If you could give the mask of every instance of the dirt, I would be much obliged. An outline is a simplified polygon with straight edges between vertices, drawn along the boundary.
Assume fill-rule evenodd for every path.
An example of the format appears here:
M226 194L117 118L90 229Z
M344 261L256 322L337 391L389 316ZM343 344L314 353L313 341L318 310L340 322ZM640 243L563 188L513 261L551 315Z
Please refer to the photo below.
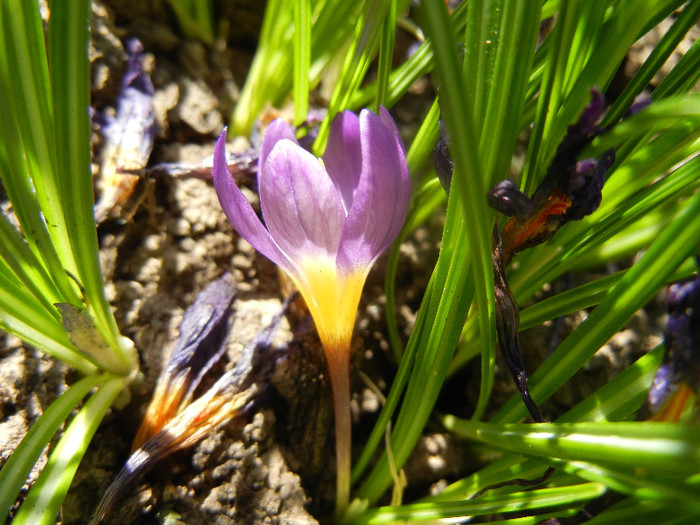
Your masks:
M95 436L73 482L59 519L62 524L86 523L115 474L124 463L159 374L175 342L183 312L206 285L227 270L233 273L238 289L227 355L229 367L245 344L280 310L284 287L274 265L256 252L228 225L210 181L193 178L174 178L160 173L136 188L139 204L125 221L111 220L100 226L99 235L107 292L123 334L132 339L139 351L143 381L132 386L132 401L125 409L110 411ZM277 334L270 358L279 360L269 389L249 412L233 420L190 449L175 454L146 474L104 523L266 524L299 525L330 522L334 497L333 418L329 387L322 350L309 321L297 307ZM93 103L99 111L113 108L125 57L123 42L136 35L144 44L146 64L154 82L158 134L150 162L197 162L213 153L214 141L228 119L248 69L260 27L263 3L252 1L235 3L236 12L220 18L238 21L228 28L228 42L210 47L182 38L166 2L112 0L94 7L93 38ZM30 426L76 376L64 366L6 334L0 348L0 464L6 460ZM386 394L395 368L385 334L382 258L369 277L359 313L354 344L353 368L364 372ZM405 469L412 486L410 495L435 490L475 467L464 444L433 430L425 435ZM406 340L438 250L440 222L418 231L402 249L397 300L401 334ZM597 379L577 383L593 385L607 381L610 360L623 367L634 355L620 356L620 349L635 348L634 356L651 344L633 329L608 344L584 372ZM356 376L353 385L353 412L356 453L382 405L380 399ZM452 380L440 402L457 413L469 404L444 400L455 392L458 399L477 399L479 363ZM552 325L526 338L526 361L540 363L552 338L562 337ZM395 113L412 129L426 111L429 97L419 94ZM513 390L507 372L501 369L494 404L502 403ZM587 392L563 392L562 405ZM47 458L44 454L28 481L28 487ZM246 148L245 139L234 140L231 149ZM548 408L549 416L559 411L556 405ZM255 204L254 191L246 192Z

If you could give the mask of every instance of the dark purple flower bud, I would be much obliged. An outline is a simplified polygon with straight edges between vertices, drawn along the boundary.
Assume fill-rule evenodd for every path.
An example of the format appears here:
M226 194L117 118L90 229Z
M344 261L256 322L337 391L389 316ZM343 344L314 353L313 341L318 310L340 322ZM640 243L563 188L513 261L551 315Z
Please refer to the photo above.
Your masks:
M518 222L521 223L527 219L534 211L534 205L528 196L517 187L513 181L508 180L504 180L493 187L487 194L488 202L490 206L506 216L515 216Z
M596 90L591 90L592 100L586 107L576 123L568 127L566 135L558 147L556 155L548 169L544 179L531 198L537 207L542 206L556 189L560 188L566 193L567 179L574 168L577 158L583 150L602 130L595 125L603 114L604 102L602 95Z
M563 181L562 189L571 201L571 206L564 215L559 225L560 226L571 220L579 220L597 209L602 199L602 190L606 172L614 162L615 156L615 151L611 149L603 153L600 160L592 159L584 159L577 162L568 179Z
M442 120L440 120L440 136L433 152L434 163L437 175L445 191L449 193L454 165L449 153L449 143L445 126Z

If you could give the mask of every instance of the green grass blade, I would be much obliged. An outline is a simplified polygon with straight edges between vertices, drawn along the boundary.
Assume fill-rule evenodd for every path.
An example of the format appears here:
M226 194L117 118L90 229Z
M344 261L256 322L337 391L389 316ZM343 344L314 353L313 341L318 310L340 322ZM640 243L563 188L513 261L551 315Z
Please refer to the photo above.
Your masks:
M309 98L309 76L311 49L311 15L310 0L294 0L294 79L293 83L294 89L294 126L300 126L307 118Z
M504 1L494 2L492 9L496 14L495 18L498 23L496 34L485 40L485 35L479 35L480 41L491 40L484 51L485 55L494 57L494 63L483 85L488 91L481 133L479 149L484 165L484 171L487 178L487 187L496 182L508 178L511 160L505 151L513 151L520 128L519 122L515 115L521 114L528 84L539 27L540 14L538 0L516 2Z
M493 332L493 310L486 297L493 292L493 278L490 257L490 240L491 224L482 198L483 186L474 129L467 121L471 121L471 111L460 87L462 83L456 47L449 33L441 29L449 27L445 7L437 3L421 5L426 29L435 46L442 83L442 96L449 100L445 113L454 151L459 152L455 159L456 168L449 200L443 242L438 262L419 313L419 322L411 337L401 367L407 359L413 359L414 345L418 345L415 364L402 407L392 433L392 449L395 462L399 467L404 463L414 446L431 412L447 370L474 292L475 281L481 289L479 303L486 334ZM385 453L359 490L358 497L372 502L377 500L393 480ZM470 272L470 263L473 258L478 260L480 270L476 276ZM400 395L401 388L395 382L389 395L390 400ZM383 432L385 427L377 425L374 431ZM470 222L472 214L479 215L474 222ZM477 202L471 210L472 201Z
M563 506L578 506L582 503L600 496L606 492L605 485L597 483L585 483L574 486L539 489L535 490L495 496L484 496L472 501L429 503L419 503L398 507L382 507L375 509L371 509L352 519L347 523L373 525L393 523L419 522L431 520L439 520L453 518L464 518L495 513L514 512L519 512Z
M5 58L10 77L14 80L6 84L10 89L7 105L11 110L24 147L27 166L31 174L37 198L48 225L48 230L61 262L59 266L48 268L52 275L58 275L66 269L74 275L78 274L72 251L60 200L61 191L56 170L56 145L53 134L54 119L43 27L37 4L16 0L2 2L2 20L5 48ZM63 294L74 299L78 305L79 298L75 287L64 278L58 281ZM46 261L53 265L55 261Z
M0 319L0 328L17 335L30 345L38 347L81 372L87 374L95 373L95 367L87 357L76 349L68 339L66 332L61 323L51 316L44 306L25 289L8 267L0 261Z
M107 381L94 393L71 422L49 458L47 463L13 521L13 525L53 525L74 475L92 437L107 410L124 388L124 379L115 378Z
M680 507L694 514L700 513L700 504L697 499L697 488L687 485L675 474L670 474L647 469L637 469L632 465L624 467L602 463L592 463L584 461L567 461L550 458L549 462L552 466L577 477L582 480L603 483L612 490L623 494L627 494L643 500L665 500L666 505L675 508ZM622 456L626 451L620 450Z
M679 43L683 39L687 32L697 21L700 14L700 2L689 2L676 19L673 25L657 45L655 45L651 53L617 99L601 123L604 128L620 119L629 108L635 99L648 85L654 76L658 72ZM660 93L655 93L655 98L659 98Z
M557 422L608 421L619 421L628 419L635 414L645 400L649 388L663 359L665 350L663 346L659 346L639 359L609 382L559 418ZM508 479L520 478L533 479L542 475L543 467L541 462L533 460L525 460L519 455L508 455L491 463L474 474L452 484L439 494L426 499L435 500L466 499L479 490L483 488Z
M336 114L347 107L352 96L364 78L378 48L381 30L391 4L391 0L367 0L359 22L357 26L353 40L343 65L340 77L329 102L327 114L319 129L313 148L315 155L320 156L325 149L331 124Z
M434 62L431 40L426 40L405 62L393 70L390 75L386 107L391 107L400 99L419 78L432 70ZM367 105L377 97L377 82L358 90L353 96L348 105L352 108L358 108ZM467 2L461 2L450 15L450 27L456 39L463 32L466 22Z
M77 304L80 300L75 285L66 274L58 251L43 219L44 214L37 199L37 193L43 183L43 169L53 170L51 135L46 131L52 128L48 90L48 74L41 22L38 13L38 5L24 2L3 2L0 8L0 22L4 43L0 48L0 97L8 102L8 108L0 123L0 172L5 189L14 205L14 209L30 247L52 278L62 297ZM30 173L36 175L37 181L31 182ZM62 226L54 222L52 232ZM14 33L21 33L22 37L14 38ZM47 300L56 298L52 293ZM40 34L30 37L35 31Z
M563 77L563 71L569 58L568 52L574 38L576 26L582 3L578 2L564 2L560 7L556 23L548 39L548 54L542 68L542 76L533 127L529 143L527 156L528 161L525 165L521 183L521 189L531 195L536 186L538 173L542 171L544 153L543 149L546 145L545 139L553 117L553 110L561 97L556 88L558 79Z
M90 390L106 380L106 375L93 375L81 379L73 385L53 402L31 428L0 471L0 486L4 488L0 493L0 516L4 521L4 517L9 515L10 509L16 499L23 484L40 455L58 429Z
M502 425L464 420L447 415L443 421L447 429L465 438L480 441L491 446L522 454L588 462L637 467L643 469L676 473L679 478L700 471L700 432L697 426L663 422L606 422L511 424Z
M466 95L463 75L460 70L457 52L458 48L449 31L443 31L449 24L444 6L433 3L425 3L421 10L426 32L433 42L436 60L436 70L440 79L442 114L450 139L450 151L454 164L451 195L461 200L467 234L471 248L468 256L474 276L479 325L482 343L482 375L480 399L485 400L491 390L495 363L495 322L493 272L491 257L491 236L495 215L487 206L484 197L488 181L484 172L478 149L479 141L475 125L473 107Z
M652 244L644 255L625 275L591 314L586 321L579 326L531 376L530 389L533 399L540 403L544 401L578 370L628 319L652 297L669 276L693 251L697 240L700 236L700 221L696 220L700 212L700 192L696 194L685 203L682 210ZM514 397L493 417L493 422L502 423L515 421L526 414L519 399Z
M60 301L60 295L53 282L44 267L15 228L4 215L0 215L0 257L7 266L9 270L44 308L51 315L58 321L60 317L53 303Z
M589 88L594 87L604 90L608 85L631 45L646 31L671 13L684 2L680 1L656 0L647 0L644 10L640 11L638 2L634 0L620 0L615 6L600 33L600 38L591 52L585 66L576 80L571 90L562 101L544 139L545 148L539 164L540 168L546 166L553 157L557 146L561 141L568 127L581 112L590 99Z
M666 77L662 81L653 92L653 98L658 99L674 94L687 92L695 86L700 76L700 40L696 40L691 47L680 59L676 65Z
M57 158L56 183L58 204L63 218L72 256L75 260L75 274L84 289L90 311L94 317L97 328L105 342L110 345L117 359L112 372L119 374L128 374L135 366L135 355L128 355L121 346L119 332L110 306L105 296L93 211L94 194L90 163L90 122L87 109L90 101L89 61L87 56L91 7L90 0L81 0L72 3L70 9L52 5L52 15L48 24L49 64L51 76L54 113L54 133L56 138Z
M540 301L522 310L520 314L519 332L538 326L547 321L597 305L606 296L608 291L617 284L627 271L623 270L613 274L581 285L575 288ZM692 276L699 269L690 261L686 261L679 270L669 277L667 284Z
M470 2L468 23L465 34L465 54L464 77L468 92L471 96L476 128L480 138L478 150L483 171L484 187L473 186L471 192L481 192L465 204L469 206L481 205L478 211L481 219L488 216L488 210L484 208L483 190L492 186L494 182L508 177L511 159L502 151L512 151L519 131L519 120L511 116L520 114L526 93L539 26L539 1L514 1ZM490 317L480 315L480 342L483 348L481 359L482 368L480 396L473 417L481 418L486 408L494 379L495 365L494 328ZM479 264L487 273L492 274L489 249L485 249L479 262L472 260L473 265ZM494 301L491 281L488 286L480 300L492 305ZM485 312L483 303L478 303L478 312ZM471 216L467 213L468 220L472 221L480 217ZM478 230L483 234L483 224Z
M391 0L389 10L384 22L383 28L380 35L378 63L377 68L377 95L374 110L378 111L380 105L387 107L388 97L389 79L392 67L392 61L396 28L397 8L397 0Z

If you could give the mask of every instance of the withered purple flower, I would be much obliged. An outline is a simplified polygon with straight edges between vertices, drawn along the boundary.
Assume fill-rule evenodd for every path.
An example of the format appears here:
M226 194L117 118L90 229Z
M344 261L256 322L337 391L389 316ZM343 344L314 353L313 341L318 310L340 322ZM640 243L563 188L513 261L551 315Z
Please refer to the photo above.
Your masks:
M122 80L117 102L116 115L113 119L106 119L102 128L105 144L101 153L100 174L97 180L97 191L99 199L95 206L96 221L101 222L117 209L125 205L140 178L132 173L141 169L148 163L157 129L153 99L154 89L151 79L143 67L143 45L135 38L127 43L128 57L127 66Z
M654 379L647 398L648 411L654 420L665 421L679 421L700 396L700 311L700 275L671 285L668 290L668 312L669 316L665 332L666 356Z
M203 377L225 352L230 320L231 309L236 293L235 284L231 275L227 273L206 287L184 314L180 327L180 335L171 354L168 365L159 378L154 394L132 446L132 451L137 449L154 435L184 407L190 403L195 390Z
M194 399L194 395L203 377L225 353L232 307L236 292L235 284L230 274L226 274L205 288L198 296L194 304L187 309L180 325L180 334L167 366L160 376L152 400L132 446L132 454L106 491L90 524L97 525L140 476L156 463L176 451L193 445L226 421L245 412L264 388L276 360L270 356L271 341L281 322L290 300L285 301L279 313L254 338L245 348L233 367L222 375L206 392Z
M342 510L349 497L350 446L349 387L349 358L351 338L361 291L370 268L399 232L405 220L410 198L410 180L402 142L395 124L386 110L381 107L379 115L365 109L358 116L348 111L339 114L333 122L326 151L322 159L317 159L299 145L290 126L279 118L270 125L263 141L258 171L260 203L265 224L261 222L225 167L225 131L217 142L213 170L213 179L222 207L232 225L252 246L279 266L289 275L302 294L314 319L327 358L333 390L336 415L336 453L338 465L338 507Z

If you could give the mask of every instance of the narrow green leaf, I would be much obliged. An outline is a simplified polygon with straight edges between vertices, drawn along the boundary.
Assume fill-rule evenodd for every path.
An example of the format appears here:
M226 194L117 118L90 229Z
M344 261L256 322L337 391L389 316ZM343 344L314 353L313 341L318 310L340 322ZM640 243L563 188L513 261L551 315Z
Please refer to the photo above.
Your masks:
M695 86L700 76L700 40L696 40L685 54L680 59L671 71L662 81L653 92L653 98L658 99L674 94L687 92Z
M94 393L71 422L49 458L47 463L13 521L13 525L53 525L74 475L92 437L107 410L124 388L124 381L119 377L107 381Z
M397 9L397 0L391 0L387 16L386 16L380 37L378 63L377 70L377 91L376 104L374 110L378 112L380 105L386 107L388 96L389 79L392 67L392 62L396 27Z
M294 25L295 29L294 46L294 124L297 126L301 125L307 118L309 98L309 76L311 49L311 15L310 0L294 0Z
M579 369L628 319L652 297L669 276L694 250L696 241L700 236L700 221L695 220L700 213L700 192L696 194L685 203L682 210L652 244L639 261L632 267L599 305L592 311L587 320L578 327L533 374L530 379L530 390L534 400L539 403L543 402ZM498 423L511 422L524 416L525 409L519 398L512 397L491 421Z
M371 525L402 522L415 522L474 516L496 513L513 512L521 512L565 505L574 506L602 495L606 490L604 485L597 483L587 483L574 486L539 489L498 496L485 496L472 501L429 503L419 503L398 507L382 507L375 509L371 509L352 519L347 523L354 524L366 524Z
M19 40L0 47L0 97L8 102L8 110L0 122L0 141L3 146L0 150L0 177L10 199L14 204L14 210L30 247L52 278L60 295L47 294L46 300L53 300L59 297L76 301L80 300L75 286L66 273L45 223L30 174L31 169L36 173L37 158L43 152L33 149L34 142L19 127L21 120L29 118L28 109L21 106L29 103L21 85L10 81L18 77L24 82L30 82L34 87L46 84L45 55L41 46L34 61L29 61L17 69L25 56L26 51ZM9 9L11 2L4 2L0 8L0 23L3 27L12 26L1 33L11 40L15 31L25 31L24 24L27 18L38 17L38 4L23 3L17 8L28 13ZM43 123L50 130L50 122L39 119L34 127L41 128ZM35 139L40 142L47 140L45 136ZM13 73L19 70L25 71L20 75ZM43 288L52 288L48 282ZM36 129L37 134L45 130ZM43 47L43 33L40 42ZM48 154L45 147L43 153Z
M95 366L80 352L71 344L61 324L45 309L43 305L26 290L3 262L0 262L0 315L0 328L17 335L29 344L43 350L85 374L91 374L95 372Z
M67 225L60 200L61 190L56 170L56 145L53 133L54 127L53 102L50 95L51 91L42 21L39 15L38 4L23 2L19 0L9 0L1 3L5 56L12 81L5 84L11 89L7 106L14 118L25 152L26 161L41 209L45 217L50 236L60 258L62 266L74 275L78 274L76 263L71 250L69 234L66 229ZM79 299L75 288L62 287L62 292L77 303ZM62 271L61 266L49 268L53 275Z
M635 99L647 86L663 65L690 28L696 23L700 14L700 2L689 2L674 22L673 25L663 37L659 43L654 46L651 53L614 103L601 123L601 126L606 127L620 119L629 108ZM662 92L655 93L655 98L659 98Z
M643 402L664 355L665 348L660 346L639 359L604 386L559 418L556 422L609 421L619 421L628 419L635 414ZM543 468L541 461L524 460L522 456L510 454L490 463L476 473L452 484L439 494L426 499L435 500L466 499L483 488L513 478L532 479L542 476Z
M324 152L332 121L337 113L348 107L351 96L358 88L375 56L379 43L379 37L386 16L390 7L390 0L367 0L356 30L355 35L343 65L340 77L329 102L327 114L319 129L318 134L313 146L314 153L319 156Z
M447 429L463 437L483 442L495 447L522 454L588 462L620 465L658 471L674 472L680 477L697 472L700 468L700 434L697 426L663 422L606 422L511 424L504 425L464 420L447 415L443 421Z
M91 389L104 382L109 377L105 375L94 375L82 378L61 395L50 405L25 436L0 471L0 486L4 488L0 493L0 523L4 523L10 509L17 497L22 486L40 455L60 426Z
M88 305L102 339L111 347L114 358L108 361L112 363L107 369L113 373L127 375L136 365L136 356L122 348L121 339L111 308L105 296L93 211L94 194L90 163L90 122L88 112L90 92L88 45L91 4L90 0L81 0L72 3L70 9L51 3L52 13L48 26L49 58L54 112L54 131L57 150L56 187L58 191L54 198L58 200L71 253L75 261L75 274L84 289Z
M19 233L3 214L0 218L0 257L11 272L44 308L49 314L58 320L58 313L52 304L60 299L59 292L44 267L31 250Z

